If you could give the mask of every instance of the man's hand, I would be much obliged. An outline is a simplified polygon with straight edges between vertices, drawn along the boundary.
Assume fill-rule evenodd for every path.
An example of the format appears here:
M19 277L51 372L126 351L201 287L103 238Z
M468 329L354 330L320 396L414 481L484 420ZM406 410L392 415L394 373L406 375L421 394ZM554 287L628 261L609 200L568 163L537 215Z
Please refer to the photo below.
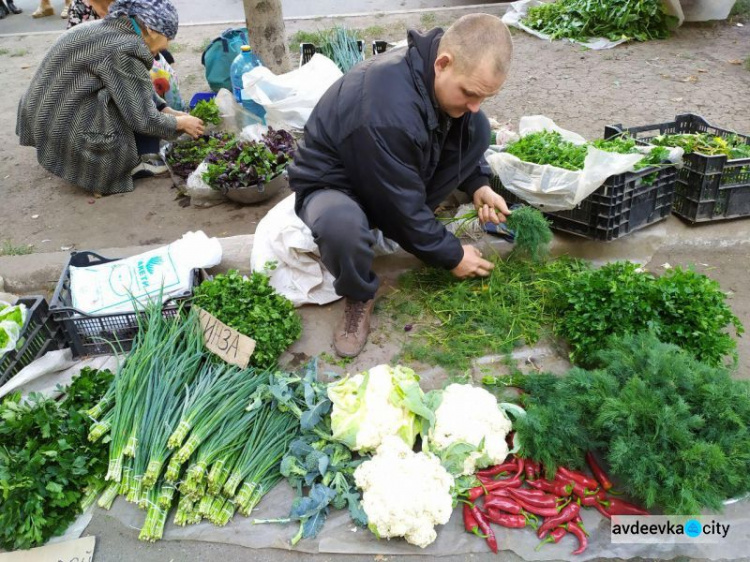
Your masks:
M487 185L480 188L474 193L473 198L474 207L478 212L479 221L483 223L490 222L496 224L507 221L505 216L511 214L504 199L498 194L492 190L490 186Z
M188 115L181 115L176 117L177 123L177 131L186 133L195 139L204 134L204 128L203 121L198 118Z
M459 279L474 277L487 277L494 268L494 264L482 258L482 254L480 250L473 246L469 245L463 245L464 256L460 263L450 272Z

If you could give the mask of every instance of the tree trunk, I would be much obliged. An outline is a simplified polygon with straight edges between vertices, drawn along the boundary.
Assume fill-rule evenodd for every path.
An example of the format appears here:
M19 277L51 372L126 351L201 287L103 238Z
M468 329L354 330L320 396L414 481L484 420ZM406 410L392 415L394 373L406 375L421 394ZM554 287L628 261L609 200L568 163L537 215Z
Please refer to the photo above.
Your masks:
M287 72L291 69L284 22L283 20L281 0L243 0L250 45L266 66L277 75Z

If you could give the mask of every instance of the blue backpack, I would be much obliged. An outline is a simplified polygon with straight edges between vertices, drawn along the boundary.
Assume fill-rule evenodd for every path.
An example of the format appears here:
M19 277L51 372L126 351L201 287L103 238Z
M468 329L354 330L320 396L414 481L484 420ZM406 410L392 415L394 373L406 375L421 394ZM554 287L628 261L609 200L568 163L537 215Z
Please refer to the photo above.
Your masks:
M222 88L232 91L232 87L230 75L230 68L232 63L241 50L241 46L249 44L247 28L235 28L226 30L209 44L203 52L201 62L205 68L206 79L212 91L217 92Z

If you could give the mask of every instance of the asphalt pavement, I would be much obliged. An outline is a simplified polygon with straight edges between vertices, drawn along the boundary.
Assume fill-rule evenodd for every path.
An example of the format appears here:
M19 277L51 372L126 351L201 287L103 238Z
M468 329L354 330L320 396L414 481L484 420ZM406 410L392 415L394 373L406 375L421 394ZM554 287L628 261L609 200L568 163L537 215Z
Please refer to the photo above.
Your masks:
M349 0L345 2L340 0L317 0L313 2L306 0L283 0L284 19L294 19L357 14L384 13L458 7L495 3L484 0ZM173 0L178 9L182 25L194 25L244 22L243 0ZM0 21L0 37L12 34L47 33L65 30L67 21L58 16L64 7L63 0L51 0L56 12L53 16L35 19L30 16L39 4L39 0L16 0L15 5L23 10L22 14L8 16Z

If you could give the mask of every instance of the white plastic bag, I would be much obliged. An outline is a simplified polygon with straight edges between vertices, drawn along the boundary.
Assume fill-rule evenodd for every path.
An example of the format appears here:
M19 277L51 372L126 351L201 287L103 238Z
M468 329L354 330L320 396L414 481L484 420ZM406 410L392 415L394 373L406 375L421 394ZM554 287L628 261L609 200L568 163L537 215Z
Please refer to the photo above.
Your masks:
M295 196L293 193L273 207L259 223L256 230L251 255L251 270L263 272L269 276L271 285L280 293L292 301L295 306L307 304L326 304L341 298L336 293L333 285L334 278L320 261L320 253L310 230L294 212ZM396 243L384 237L380 231L375 230L376 242L373 248L376 255L386 255L394 252L399 248Z
M621 154L606 152L590 147L584 162L584 168L579 171L571 171L549 165L540 165L522 161L515 156L504 152L488 154L487 160L494 174L498 176L504 187L517 196L543 211L550 212L572 209L602 185L608 177L631 170L635 164L644 157L640 154ZM567 140L576 144L583 144L587 141L578 134L560 128L549 118L542 116L521 117L519 132L522 137L530 133L544 130L557 131Z
M534 36L547 41L551 41L550 36L529 28L520 21L527 16L529 8L546 3L541 0L520 0L510 4L506 12L502 18L504 24L521 29ZM598 50L609 49L629 40L627 39L621 39L617 41L611 41L605 38L592 38L588 41L579 41L567 39L566 40L582 45L593 50ZM683 19L682 10L680 6L680 0L663 0L664 5L668 13L678 18L678 25L682 25Z
M191 205L198 207L211 207L227 201L226 197L219 191L211 188L202 178L207 169L207 164L203 161L187 178L185 186L185 192L190 198Z
M128 258L89 267L70 267L70 284L73 307L90 314L106 314L133 310L133 299L142 305L162 295L164 301L187 292L192 282L192 270L196 268L209 268L221 263L222 249L218 239L208 237L201 231L187 233L179 240L166 246Z
M308 63L297 69L283 75L274 75L267 67L257 67L244 74L242 95L243 99L251 99L263 106L266 111L266 123L274 128L291 129L302 129L307 121L313 108L323 94L343 74L334 62L322 55L316 53Z

